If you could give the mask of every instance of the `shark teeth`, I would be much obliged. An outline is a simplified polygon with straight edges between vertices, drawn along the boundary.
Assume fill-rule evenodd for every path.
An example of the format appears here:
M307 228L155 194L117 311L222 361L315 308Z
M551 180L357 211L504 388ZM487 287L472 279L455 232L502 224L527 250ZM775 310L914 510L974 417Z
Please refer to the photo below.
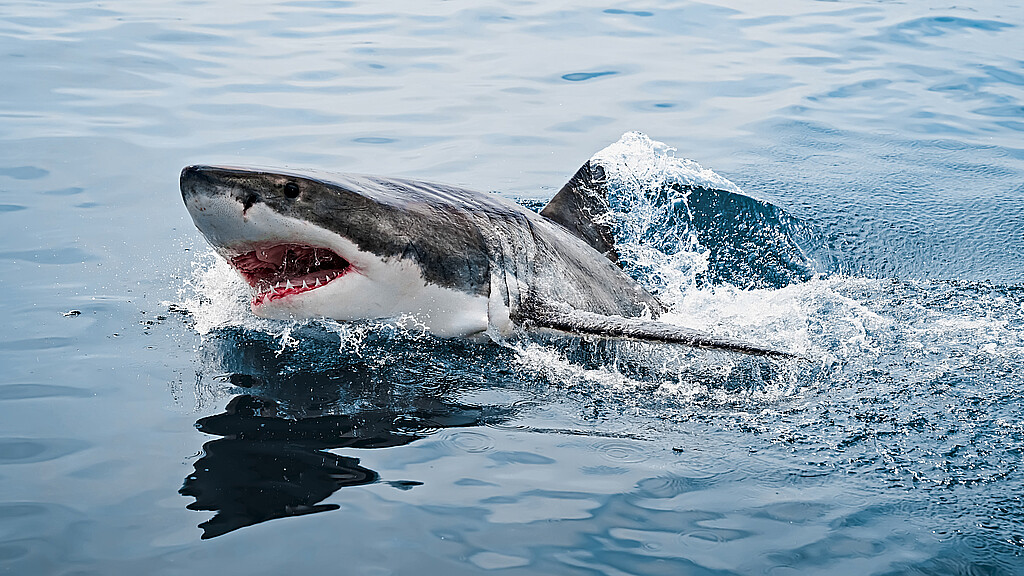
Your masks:
M337 253L327 248L298 244L281 244L270 246L257 246L251 251L234 256L230 262L246 280L252 288L254 304L262 304L273 300L303 293L320 287L344 275L352 269L351 264Z
M344 275L348 271L347 270L330 270L315 274L309 274L295 279L294 284L291 278L286 278L272 283L267 281L258 281L252 287L252 305L262 305L287 296L301 294L323 286Z

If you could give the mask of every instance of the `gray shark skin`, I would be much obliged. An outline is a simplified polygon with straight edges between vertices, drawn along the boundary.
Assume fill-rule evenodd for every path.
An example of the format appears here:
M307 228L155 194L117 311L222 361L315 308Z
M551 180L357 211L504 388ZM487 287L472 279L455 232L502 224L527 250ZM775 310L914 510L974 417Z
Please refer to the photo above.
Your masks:
M253 287L253 313L270 318L328 317L343 320L402 318L439 335L501 338L520 328L537 328L590 336L672 343L759 355L792 356L753 344L711 336L654 320L666 308L618 266L610 229L599 218L608 208L599 183L604 173L587 162L539 214L499 196L434 183L361 175L240 167L188 166L180 176L181 195L197 227L220 255L229 261Z

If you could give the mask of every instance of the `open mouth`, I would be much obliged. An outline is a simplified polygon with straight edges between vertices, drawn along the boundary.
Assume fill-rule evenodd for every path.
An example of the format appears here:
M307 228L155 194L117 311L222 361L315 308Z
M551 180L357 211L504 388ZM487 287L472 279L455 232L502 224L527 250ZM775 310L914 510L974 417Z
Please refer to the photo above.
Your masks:
M241 274L252 288L253 293L252 302L254 306L289 296L306 292L319 288L346 274L352 267L348 261L329 249L295 244L284 244L259 248L232 258L231 263Z

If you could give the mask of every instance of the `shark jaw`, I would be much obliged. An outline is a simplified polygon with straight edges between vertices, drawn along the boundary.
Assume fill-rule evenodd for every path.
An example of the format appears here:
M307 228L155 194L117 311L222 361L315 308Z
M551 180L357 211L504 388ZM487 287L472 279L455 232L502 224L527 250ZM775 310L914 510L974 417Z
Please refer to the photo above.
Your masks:
M252 292L251 306L257 314L259 307L274 301L294 296L318 289L353 271L352 264L330 249L299 244L277 244L258 247L231 258L229 262L250 285Z

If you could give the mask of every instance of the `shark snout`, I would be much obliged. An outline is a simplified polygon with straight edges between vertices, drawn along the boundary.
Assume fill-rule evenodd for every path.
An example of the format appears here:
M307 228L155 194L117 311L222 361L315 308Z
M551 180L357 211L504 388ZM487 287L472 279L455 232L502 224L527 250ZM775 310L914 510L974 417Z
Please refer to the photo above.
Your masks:
M246 210L262 200L260 194L253 186L249 186L240 178L238 169L201 165L191 165L183 168L180 177L180 188L184 202L189 206L199 197L231 196Z
M207 166L197 165L190 165L182 169L179 180L182 197L187 205L195 196L204 195L209 195L216 190L217 179L211 176L211 168Z

